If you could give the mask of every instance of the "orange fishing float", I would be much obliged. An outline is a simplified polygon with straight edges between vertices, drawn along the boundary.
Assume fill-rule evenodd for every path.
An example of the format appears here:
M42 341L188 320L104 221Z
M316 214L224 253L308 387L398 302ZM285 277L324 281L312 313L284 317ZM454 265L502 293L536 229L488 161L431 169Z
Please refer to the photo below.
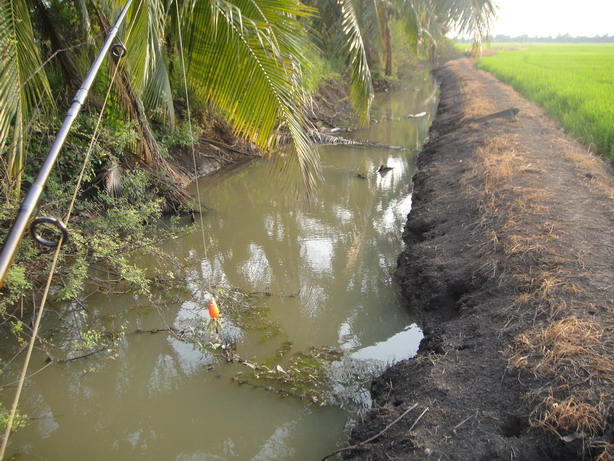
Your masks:
M219 315L219 309L215 300L212 296L209 301L208 308L209 314L212 319L217 319Z

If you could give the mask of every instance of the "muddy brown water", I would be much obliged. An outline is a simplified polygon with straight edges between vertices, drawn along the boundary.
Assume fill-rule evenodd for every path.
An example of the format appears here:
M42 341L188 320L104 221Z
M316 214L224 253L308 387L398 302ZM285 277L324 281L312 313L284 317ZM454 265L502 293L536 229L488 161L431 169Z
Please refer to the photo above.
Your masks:
M164 244L162 248L187 263L189 292L154 309L144 296L95 294L80 302L54 307L48 315L46 336L59 348L68 350L88 329L127 332L108 350L74 362L51 365L28 379L20 409L32 419L10 439L7 459L32 460L133 460L137 459L212 460L316 460L346 444L348 427L359 412L370 405L368 387L371 377L389 364L414 355L422 335L403 303L392 276L401 247L401 232L411 205L411 178L414 172L416 152L423 143L437 105L437 87L427 74L422 74L403 90L377 96L371 125L343 136L404 147L406 150L342 145L320 147L323 181L311 204L284 197L267 161L250 162L209 176L199 182L202 200L214 210L204 216L206 257L200 230ZM254 374L247 366L226 363L219 355L201 350L164 332L133 334L135 330L161 329L168 325L183 329L204 316L202 279L211 284L229 284L247 292L268 292L254 301L268 328L241 328L227 320L223 335L236 341L236 351L247 361L263 361L285 343L287 356L322 346L344 353L328 365L318 403L285 395L255 381L240 385L236 377ZM21 356L5 367L2 380L6 385L15 379ZM45 365L42 353L34 358L31 373ZM6 386L2 393L6 408L14 390ZM5 346L3 360L8 361L16 350ZM386 174L376 173L382 163L392 168ZM405 116L423 112L427 115L411 118ZM150 259L143 264L158 264Z

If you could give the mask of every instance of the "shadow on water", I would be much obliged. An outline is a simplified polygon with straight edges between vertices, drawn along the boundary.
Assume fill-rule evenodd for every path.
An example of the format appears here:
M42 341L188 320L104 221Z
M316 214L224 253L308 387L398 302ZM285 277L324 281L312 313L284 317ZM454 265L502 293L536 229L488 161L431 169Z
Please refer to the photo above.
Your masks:
M437 89L429 76L413 81L406 90L378 96L370 126L345 135L355 139L405 147L405 150L345 145L322 146L320 150L324 180L310 205L284 196L272 176L270 165L263 161L249 162L201 180L201 199L214 209L203 217L206 253L199 230L163 246L189 268L188 290L181 293L155 293L161 304L154 310L147 299L133 295L91 296L81 306L74 304L57 308L63 335L51 329L57 347L75 345L69 331L86 331L94 325L99 330L118 332L105 351L82 360L50 366L29 380L21 410L34 419L11 439L10 449L17 459L72 459L105 460L164 459L187 460L249 459L253 460L318 459L346 443L347 422L370 405L369 380L389 364L414 356L422 335L403 303L392 276L401 247L401 235L411 204L411 181L415 168L415 154L424 141L437 104ZM223 354L185 342L163 330L168 326L182 332L207 320L204 289L227 284L256 295L248 299L252 316L242 324L231 317L226 318L223 336L247 363L266 364L278 381L264 379L268 374L240 363L228 363ZM318 390L305 399L286 396L305 383ZM390 169L384 173L376 171L382 164Z

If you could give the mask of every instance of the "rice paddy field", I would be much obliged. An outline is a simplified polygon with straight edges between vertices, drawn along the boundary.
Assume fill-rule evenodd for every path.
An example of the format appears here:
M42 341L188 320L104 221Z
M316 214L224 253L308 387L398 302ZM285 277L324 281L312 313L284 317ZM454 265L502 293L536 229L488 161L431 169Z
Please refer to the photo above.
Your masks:
M614 163L614 44L540 44L534 45L492 46L478 62L478 67L492 73L528 98L541 105L552 118L560 122L566 132L579 139L594 151L608 156Z

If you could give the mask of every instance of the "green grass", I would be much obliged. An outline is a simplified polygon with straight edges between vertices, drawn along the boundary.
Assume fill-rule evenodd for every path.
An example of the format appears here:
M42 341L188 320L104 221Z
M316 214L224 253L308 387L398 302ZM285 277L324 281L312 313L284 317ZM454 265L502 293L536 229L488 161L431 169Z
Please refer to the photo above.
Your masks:
M478 67L494 74L501 80L509 84L526 97L540 104L552 118L560 122L566 131L594 150L609 157L614 163L614 44L582 44L548 45L517 45L501 49L497 54L483 57L478 63Z

